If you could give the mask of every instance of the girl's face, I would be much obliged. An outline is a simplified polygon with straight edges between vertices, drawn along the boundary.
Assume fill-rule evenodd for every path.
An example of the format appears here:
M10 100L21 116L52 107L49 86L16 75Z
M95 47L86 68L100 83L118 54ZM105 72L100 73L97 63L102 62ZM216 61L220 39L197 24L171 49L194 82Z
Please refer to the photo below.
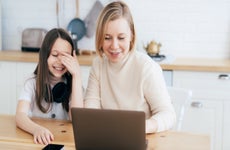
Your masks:
M51 49L51 51L47 61L49 70L50 72L55 78L60 79L67 71L66 67L61 63L62 56L61 52L67 53L71 56L72 48L71 44L67 41L60 38L58 38L55 42Z
M118 62L124 59L124 57L128 54L130 46L131 38L131 33L130 28L127 21L123 18L121 18L108 22L107 26L105 28L105 36L102 47L105 54L111 62Z

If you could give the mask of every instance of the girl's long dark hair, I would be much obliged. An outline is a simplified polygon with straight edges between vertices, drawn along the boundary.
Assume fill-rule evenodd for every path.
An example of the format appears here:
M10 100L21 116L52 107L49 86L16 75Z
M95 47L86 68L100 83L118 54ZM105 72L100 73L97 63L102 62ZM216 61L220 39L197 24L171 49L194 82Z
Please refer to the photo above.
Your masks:
M44 39L40 50L39 51L39 61L34 73L36 76L36 95L35 93L36 99L36 103L40 110L45 113L49 111L52 106L53 98L52 94L52 90L50 86L50 73L48 67L48 63L47 61L49 56L51 52L51 49L58 37L59 38L60 38L67 41L71 44L72 48L72 50L71 54L73 55L73 49L74 47L73 42L71 38L67 32L63 29L59 28L55 28L47 32L47 33ZM64 76L67 80L67 86L69 86L70 92L71 95L72 79L72 75L68 72L64 74ZM69 101L63 101L62 104L63 107L68 113L69 109ZM48 104L47 106L43 106L42 103L45 100Z

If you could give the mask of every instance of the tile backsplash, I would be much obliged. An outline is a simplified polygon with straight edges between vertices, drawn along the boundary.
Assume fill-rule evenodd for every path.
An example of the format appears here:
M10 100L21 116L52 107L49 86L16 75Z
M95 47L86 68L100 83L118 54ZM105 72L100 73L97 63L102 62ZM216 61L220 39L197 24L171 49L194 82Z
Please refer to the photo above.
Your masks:
M133 14L137 32L137 47L139 50L143 50L143 45L145 45L151 40L155 40L162 44L161 53L175 56L176 57L195 57L218 58L230 58L230 0L143 0L124 0L129 6ZM56 5L56 0L20 0L20 2L16 0L1 0L2 6L1 11L2 17L1 21L2 31L2 49L7 50L20 50L21 46L21 33L25 28L34 27L38 27L48 29L58 26L57 22ZM59 4L59 21L60 27L66 28L71 19L75 17L76 13L75 4L75 0L57 0ZM85 18L96 0L79 0L79 14L81 19ZM79 41L79 48L86 49L94 49L94 37L90 38L85 37ZM113 0L100 0L103 5Z

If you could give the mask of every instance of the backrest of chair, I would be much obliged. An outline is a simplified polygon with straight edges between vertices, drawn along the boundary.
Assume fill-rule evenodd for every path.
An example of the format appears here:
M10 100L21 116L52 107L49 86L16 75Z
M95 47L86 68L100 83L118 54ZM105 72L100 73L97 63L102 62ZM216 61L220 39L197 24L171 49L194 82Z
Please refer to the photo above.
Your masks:
M175 126L174 129L175 130L180 130L181 128L184 115L185 107L191 99L192 97L192 91L188 89L181 88L175 87L168 87L168 91L172 101L174 107L176 112L177 117L177 121Z

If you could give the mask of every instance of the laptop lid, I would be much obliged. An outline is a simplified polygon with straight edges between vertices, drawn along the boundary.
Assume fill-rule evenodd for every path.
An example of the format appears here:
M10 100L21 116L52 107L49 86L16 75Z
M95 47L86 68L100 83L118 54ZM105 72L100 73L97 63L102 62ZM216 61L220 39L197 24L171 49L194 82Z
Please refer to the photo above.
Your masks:
M72 117L72 121L75 141L76 149L79 150L142 150L146 149L145 121L145 113L140 111L115 110L101 109L76 108L75 108L71 108Z

